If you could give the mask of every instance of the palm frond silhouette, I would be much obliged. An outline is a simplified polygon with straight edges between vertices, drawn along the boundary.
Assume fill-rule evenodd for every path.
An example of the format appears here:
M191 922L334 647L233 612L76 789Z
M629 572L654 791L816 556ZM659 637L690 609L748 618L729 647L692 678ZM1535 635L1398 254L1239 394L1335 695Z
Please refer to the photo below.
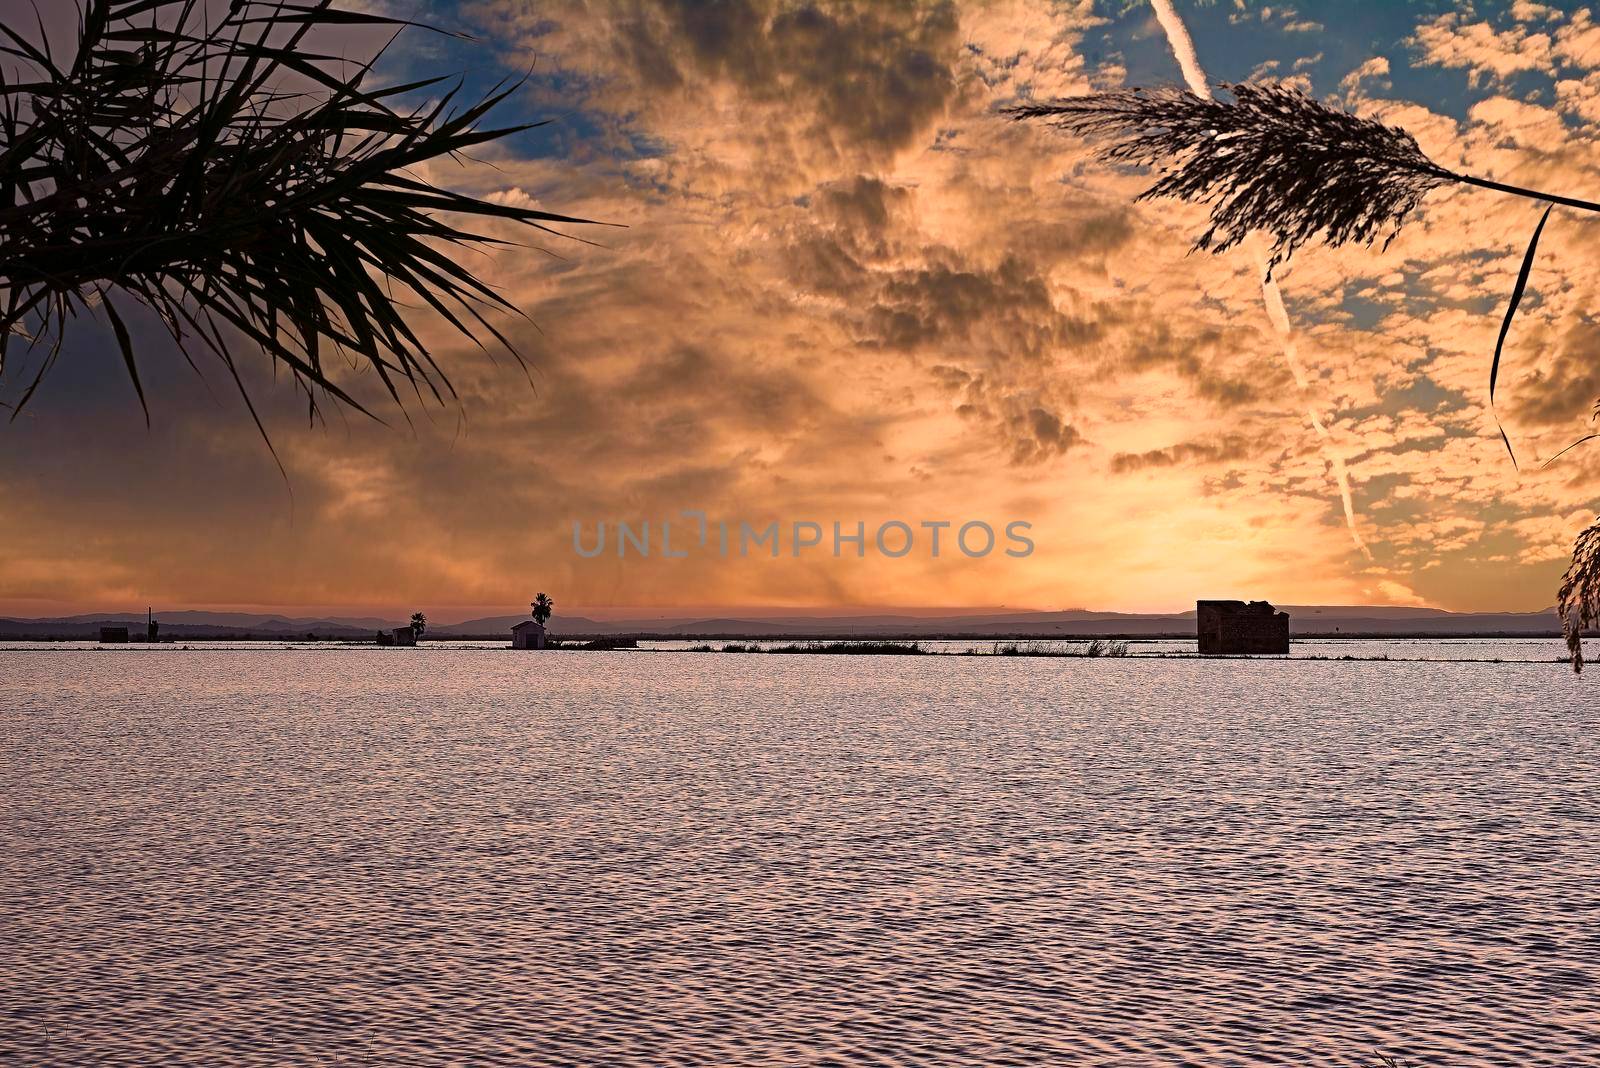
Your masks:
M201 0L89 0L81 14L75 55L58 60L41 25L36 40L0 23L0 376L18 344L44 353L12 408L20 412L55 363L76 316L99 310L109 322L139 401L150 416L138 367L141 348L123 318L131 302L152 308L191 365L201 350L220 360L238 386L258 430L263 426L242 380L235 348L264 354L303 388L314 420L324 399L368 412L334 377L329 353L373 372L403 412L406 394L439 403L454 395L450 381L401 312L405 302L428 306L474 344L490 337L517 352L484 313L516 309L448 250L505 244L450 220L507 220L555 235L554 225L586 220L456 193L416 176L412 171L538 124L484 125L484 119L518 86L506 83L467 103L439 78L371 89L372 63L356 64L314 51L317 30L365 25L397 33L413 23L319 1L233 0L220 20ZM432 102L405 108L399 100L429 91Z

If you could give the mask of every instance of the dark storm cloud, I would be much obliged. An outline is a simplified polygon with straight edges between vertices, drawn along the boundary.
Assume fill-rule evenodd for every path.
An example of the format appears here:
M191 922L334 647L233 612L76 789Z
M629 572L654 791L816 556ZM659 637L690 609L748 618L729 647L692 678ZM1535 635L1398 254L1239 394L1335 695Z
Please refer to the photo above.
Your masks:
M1264 448L1270 447L1270 442L1230 433L1214 441L1189 441L1137 454L1119 453L1112 458L1111 467L1115 473L1128 473L1147 469L1181 466L1195 466L1252 461L1260 456Z
M1082 261L1114 252L1125 247L1136 236L1131 214L1125 207L1112 206L1078 218L1031 220L1028 226L1018 228L1009 238L1009 249L1012 255L1045 262Z
M1020 415L1013 415L1008 421L1011 449L1011 463L1019 466L1042 462L1065 453L1082 438L1076 428L1063 422L1060 416L1043 408L1035 407Z
M1083 299L1068 286L1045 277L1049 265L1083 254L1092 257L1131 239L1126 212L1095 213L1016 228L1017 244L1034 253L964 254L929 237L917 219L920 191L863 174L824 184L805 201L803 216L793 228L784 266L790 282L803 292L831 299L835 317L858 345L916 365L928 355L939 360L930 373L973 436L1016 466L1039 465L1061 456L1083 439L1064 413L1071 400L1067 366L1086 357L1118 313Z
M715 423L740 431L791 430L822 415L824 406L805 379L783 369L757 368L731 355L690 344L680 345L645 363L618 392L621 398L653 409L672 406L676 420L688 419L700 427Z
M1082 433L1041 398L1041 391L1001 385L989 375L946 365L936 365L929 372L936 387L951 397L955 413L963 419L980 426L984 434L996 440L1012 466L1039 465L1062 455L1083 440Z
M615 17L618 41L634 74L651 90L692 90L709 77L730 80L751 98L816 113L815 132L862 145L895 148L906 146L944 108L955 87L952 65L959 42L956 8L950 2L931 5L900 0L797 4L752 0L642 0Z
M818 220L843 229L846 233L860 237L876 237L882 234L896 218L904 216L912 200L913 192L909 188L891 185L880 178L868 175L856 175L849 179L824 184L810 200L812 209Z
M1530 422L1552 425L1569 422L1592 411L1600 400L1600 322L1584 316L1561 335L1554 356L1547 369L1536 370L1515 383L1516 411L1520 417Z
M991 269L968 265L954 253L945 253L945 261L885 275L865 322L868 341L903 350L938 342L972 339L980 326L988 328L988 343L999 357L1038 359L1057 347L1082 345L1100 336L1100 323L1071 316L1057 309L1048 284L1033 264L1008 256Z
M1236 364L1237 350L1256 341L1245 331L1203 325L1180 334L1165 322L1146 323L1135 325L1123 366L1136 370L1169 369L1190 380L1197 395L1224 410L1252 405L1290 385L1289 377L1280 361L1263 358L1248 378L1220 374L1215 368Z

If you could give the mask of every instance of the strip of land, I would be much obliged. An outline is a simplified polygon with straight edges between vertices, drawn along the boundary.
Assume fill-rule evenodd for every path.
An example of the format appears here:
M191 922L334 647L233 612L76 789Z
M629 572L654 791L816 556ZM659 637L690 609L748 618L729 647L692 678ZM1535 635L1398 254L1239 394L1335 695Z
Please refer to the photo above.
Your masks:
M1195 612L1139 614L1074 610L1049 612L972 609L943 612L927 610L785 613L766 610L721 614L605 615L557 615L550 624L552 634L569 641L616 638L718 641L785 640L799 642L850 640L1000 640L1191 638L1196 634ZM1492 638L1559 637L1561 628L1554 609L1522 613L1453 613L1437 609L1378 606L1289 606L1278 606L1289 613L1292 638ZM282 615L157 610L162 640L362 640L407 623L405 618ZM0 619L0 640L93 640L102 626L127 626L138 635L147 617L142 609L51 618ZM429 624L427 639L502 639L528 616L511 614Z

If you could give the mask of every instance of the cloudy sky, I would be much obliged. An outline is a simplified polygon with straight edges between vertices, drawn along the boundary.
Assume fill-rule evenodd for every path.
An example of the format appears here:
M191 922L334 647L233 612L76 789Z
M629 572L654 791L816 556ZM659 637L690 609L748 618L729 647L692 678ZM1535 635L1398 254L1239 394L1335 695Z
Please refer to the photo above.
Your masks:
M1497 404L1524 470L1512 468L1487 407L1488 367L1502 313L1539 207L1487 191L1440 189L1388 249L1306 247L1278 274L1294 353L1268 315L1255 250L1189 255L1204 212L1180 204L1132 202L1146 179L1106 168L1072 137L1000 117L1003 105L1124 85L1182 83L1168 36L1147 1L560 0L429 5L394 2L387 9L475 34L475 43L408 32L388 54L384 78L464 71L470 89L533 70L505 118L553 120L463 165L435 168L433 181L622 225L475 261L532 320L507 323L532 371L473 353L419 316L462 399L458 407L384 410L389 426L350 416L310 429L291 386L261 367L252 385L288 474L282 478L223 372L199 378L176 355L144 370L154 420L147 430L107 329L84 323L33 404L0 432L0 612L35 615L132 606L430 610L440 620L517 608L542 589L567 606L862 605L1174 609L1205 596L1264 596L1280 602L1428 604L1465 611L1548 607L1572 541L1600 504L1600 452L1580 449L1543 472L1537 463L1586 432L1600 388L1600 220L1554 212L1503 365ZM1406 127L1440 164L1518 184L1600 199L1600 15L1576 5L1354 2L1283 4L1175 2L1210 80L1286 79L1327 102ZM816 551L723 558L711 547L671 559L605 552L589 560L573 552L572 526L670 521L684 509L755 526L817 522L829 533ZM870 533L884 522L1031 522L1029 557L877 553ZM867 553L831 552L833 522L867 527ZM20 391L16 369L0 380L0 400Z

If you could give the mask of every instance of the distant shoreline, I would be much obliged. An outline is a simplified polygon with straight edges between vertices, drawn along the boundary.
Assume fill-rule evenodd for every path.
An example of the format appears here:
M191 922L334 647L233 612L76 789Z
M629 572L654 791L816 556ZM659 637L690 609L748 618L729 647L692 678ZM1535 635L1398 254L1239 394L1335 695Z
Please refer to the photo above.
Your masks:
M1424 656L1346 653L1294 654L1201 654L1196 651L1161 650L1142 652L1127 647L1170 639L1136 639L1113 642L1123 650L1091 652L1081 648L1095 643L1069 640L1061 644L1081 647L1016 649L1015 643L981 638L969 649L925 648L926 639L896 642L877 639L843 640L832 638L812 642L770 638L756 639L764 645L733 643L717 648L705 644L667 648L648 646L581 645L569 638L568 646L539 650L519 650L498 638L425 641L417 646L379 646L375 642L334 639L313 641L282 637L248 639L227 638L142 641L103 644L81 640L7 640L30 648L0 647L0 655L34 652L139 655L141 651L153 656L159 650L217 654L248 651L239 646L255 646L262 652L276 651L309 653L370 651L387 655L439 653L502 653L524 657L551 657L564 653L714 656L719 660L755 657L836 656L924 660L1109 660L1121 663L1132 661L1242 661L1296 663L1483 664L1569 666L1566 654L1538 658L1507 656ZM1455 635L1440 639L1396 639L1400 641L1474 642L1498 640ZM1376 638L1341 638L1353 642L1390 642L1390 635ZM462 647L470 640L495 642L493 646ZM1548 640L1539 636L1515 635L1511 640Z
M1152 641L1195 641L1198 627L1196 611L1133 613L1074 608L1065 610L944 608L936 610L862 606L848 610L757 608L667 609L574 609L570 606L549 620L549 635L570 641L619 640L713 642L786 641ZM1430 608L1348 605L1301 605L1282 603L1275 608L1288 614L1290 637L1299 640L1489 640L1561 638L1561 624L1554 607L1524 612L1456 612ZM377 633L404 627L411 611L386 615L304 615L179 609L157 605L153 613L161 641L373 641ZM104 627L127 628L131 640L144 639L151 611L144 607L134 612L117 610L35 618L0 616L0 640L31 641L94 640ZM524 611L512 614L429 620L425 641L509 641L512 629L529 618Z
M1012 632L877 632L853 634L830 631L781 633L725 631L689 632L563 632L552 635L566 641L617 640L656 641L795 642L872 642L959 641L986 642L1033 641L1088 642L1096 640L1140 643L1197 639L1194 630L1150 633L1103 631L1078 633L1020 630ZM1421 641L1560 639L1564 636L1558 628L1539 631L1486 631L1308 632L1291 634L1291 641L1363 641L1386 640ZM334 645L373 644L371 639L348 633L313 635L279 632L273 633L209 631L162 636L156 644L166 645L200 641L323 643ZM96 641L94 634L0 633L0 642L58 643ZM426 635L424 644L478 641L511 641L507 633L455 634ZM140 636L130 636L129 644L150 644ZM1585 637L1600 637L1600 632L1585 632Z

